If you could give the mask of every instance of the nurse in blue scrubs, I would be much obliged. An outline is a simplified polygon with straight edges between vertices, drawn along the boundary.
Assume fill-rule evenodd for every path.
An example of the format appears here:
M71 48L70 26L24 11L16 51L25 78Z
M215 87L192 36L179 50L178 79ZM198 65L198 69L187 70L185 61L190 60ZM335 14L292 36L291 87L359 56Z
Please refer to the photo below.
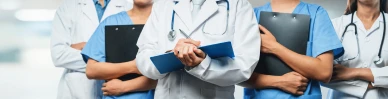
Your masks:
M260 30L264 32L261 36L262 41L261 52L264 53L274 54L291 67L295 71L279 76L269 75L254 73L249 80L245 82L247 88L244 89L244 98L247 99L321 99L322 97L320 90L320 86L319 82L329 82L332 75L333 65L333 59L341 56L343 52L343 48L332 25L331 21L325 9L318 5L305 3L298 0L271 0L271 2L263 6L255 8L254 9L258 23L259 23L260 12L263 11L289 13L310 15L311 19L310 27L310 39L308 44L307 53L304 55L293 52L277 42L276 39L265 27L259 26ZM299 28L305 28L304 26Z
M86 74L89 79L100 79L101 90L104 95L103 99L153 99L153 95L155 86L157 81L148 78L144 76L139 77L131 80L123 81L115 79L126 74L133 73L142 74L138 71L135 60L127 62L119 63L106 63L105 54L105 26L110 25L122 25L141 24L145 24L150 14L152 7L153 0L134 0L134 5L132 9L128 11L121 12L117 14L110 16L100 23L97 29L83 49L82 54L85 60L87 60ZM104 81L107 80L107 82Z

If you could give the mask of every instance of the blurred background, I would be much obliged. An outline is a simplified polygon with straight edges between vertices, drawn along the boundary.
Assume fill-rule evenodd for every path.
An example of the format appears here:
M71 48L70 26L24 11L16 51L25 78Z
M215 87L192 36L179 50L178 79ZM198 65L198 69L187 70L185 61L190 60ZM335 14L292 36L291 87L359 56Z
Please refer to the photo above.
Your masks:
M0 0L0 76L0 95L1 99L55 99L57 92L57 86L63 71L63 69L55 67L51 61L50 50L51 20L53 19L56 9L63 0ZM339 17L343 14L347 0L301 0L307 2L322 5L329 13L331 18ZM254 7L266 4L269 0L249 0ZM242 87L236 87L236 91L235 95L236 99L242 99ZM327 91L326 87L322 89L324 99L325 98Z

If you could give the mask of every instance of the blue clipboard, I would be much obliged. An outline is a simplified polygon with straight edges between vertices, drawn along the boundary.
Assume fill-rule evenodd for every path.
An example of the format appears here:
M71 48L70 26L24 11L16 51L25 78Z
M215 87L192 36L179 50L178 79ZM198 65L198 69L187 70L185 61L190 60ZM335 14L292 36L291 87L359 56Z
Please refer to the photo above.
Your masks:
M169 53L164 54L151 57L150 58L153 63L160 73L162 74L174 71L179 70L184 68L184 66L180 61L174 54L173 52L169 52ZM209 57L213 59L223 57L229 57L233 59L235 57L232 45L230 41L226 42L224 42L210 45L198 47L200 49L206 53Z

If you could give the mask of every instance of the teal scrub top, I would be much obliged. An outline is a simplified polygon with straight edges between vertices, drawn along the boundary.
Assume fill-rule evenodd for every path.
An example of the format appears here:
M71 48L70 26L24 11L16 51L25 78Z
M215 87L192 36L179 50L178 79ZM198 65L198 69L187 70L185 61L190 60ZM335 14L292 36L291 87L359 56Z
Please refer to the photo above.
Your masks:
M106 61L105 50L105 26L110 25L129 25L133 24L133 23L127 13L125 11L114 15L112 15L108 17L102 22L99 25L94 33L86 44L81 53L85 62L90 58L95 60L99 62L104 62ZM126 93L125 94L118 96L103 96L104 99L153 99L154 93L154 89L149 91L136 92ZM104 82L104 81L100 80L102 81L97 81L101 84L97 84L97 89L101 89ZM99 94L102 95L102 91L100 90Z
M310 27L310 37L308 42L306 55L312 57L316 57L325 52L329 51L333 51L335 59L339 57L344 53L343 47L335 31L328 14L326 10L318 5L301 2L294 10L293 13L296 14L303 14L310 15L311 19ZM304 94L300 96L295 96L286 92L285 92L280 89L254 89L244 88L244 99L321 99L322 97L319 82L311 79ZM272 12L272 8L270 3L267 3L266 5L259 7L254 8L258 24L260 20L260 11L267 11Z

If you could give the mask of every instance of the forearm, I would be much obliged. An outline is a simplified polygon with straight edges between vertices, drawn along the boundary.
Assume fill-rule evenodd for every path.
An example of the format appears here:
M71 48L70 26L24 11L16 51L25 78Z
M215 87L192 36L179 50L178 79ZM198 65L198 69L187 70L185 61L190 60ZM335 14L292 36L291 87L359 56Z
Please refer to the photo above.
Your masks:
M322 54L316 58L310 57L305 55L299 54L290 50L278 43L275 44L276 48L272 50L272 53L276 55L278 57L283 61L295 71L301 74L306 77L324 82L328 82L330 80L333 68L333 56L332 52L328 52ZM327 59L320 59L321 56Z
M141 76L130 80L124 81L124 83L125 91L128 92L145 91L153 89L155 89L157 84L157 80L153 80L148 78L144 76Z
M353 68L357 70L357 76L356 74L355 79L366 80L364 81L374 82L374 77L370 69L371 68Z
M259 89L271 88L275 88L277 86L275 85L278 80L281 79L280 76L266 75L265 74L253 73L251 77L247 82L253 87Z
M80 56L80 51L72 48L71 47L67 47L63 45L56 45L51 48L51 57L55 66L57 67L61 67L67 69L74 70L80 72L85 72L86 65L82 58L81 54Z
M86 69L86 74L89 79L98 79L107 80L117 78L126 74L133 73L140 74L136 66L136 65L135 61L126 62L120 63L111 63L99 62L91 61L91 59L89 59Z

